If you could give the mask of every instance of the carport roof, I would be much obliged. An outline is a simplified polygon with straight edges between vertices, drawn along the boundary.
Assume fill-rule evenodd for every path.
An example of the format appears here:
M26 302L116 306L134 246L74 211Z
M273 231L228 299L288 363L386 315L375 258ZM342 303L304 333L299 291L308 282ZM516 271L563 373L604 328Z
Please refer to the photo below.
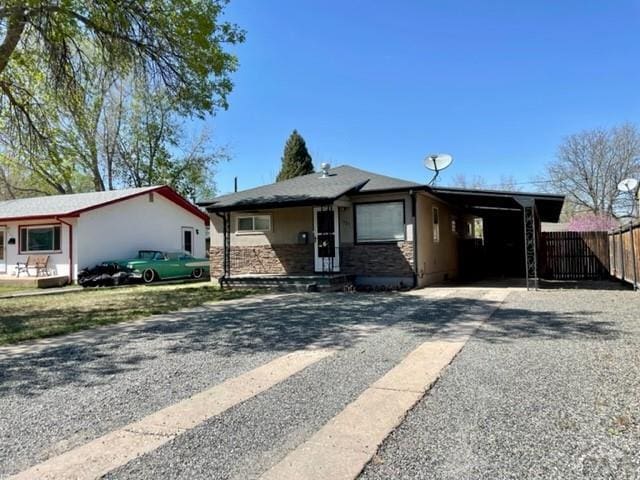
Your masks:
M520 202L534 201L536 206L540 220L546 222L557 222L565 199L563 195L543 193L519 192L492 190L477 190L449 187L432 187L432 193L452 204L471 210L519 210L523 207Z

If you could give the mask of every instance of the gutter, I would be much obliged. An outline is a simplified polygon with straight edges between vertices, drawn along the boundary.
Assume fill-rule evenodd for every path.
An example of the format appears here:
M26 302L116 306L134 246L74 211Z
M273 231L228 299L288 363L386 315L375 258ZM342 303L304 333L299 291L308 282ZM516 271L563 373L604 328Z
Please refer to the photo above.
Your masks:
M413 246L413 288L417 288L418 284L418 254L417 221L417 216L416 212L417 208L417 195L414 190L410 190L412 214L413 222L412 234Z
M54 217L55 219L68 227L69 239L68 244L69 242L69 257L68 261L69 269L69 284L73 283L73 226L69 223L59 217Z

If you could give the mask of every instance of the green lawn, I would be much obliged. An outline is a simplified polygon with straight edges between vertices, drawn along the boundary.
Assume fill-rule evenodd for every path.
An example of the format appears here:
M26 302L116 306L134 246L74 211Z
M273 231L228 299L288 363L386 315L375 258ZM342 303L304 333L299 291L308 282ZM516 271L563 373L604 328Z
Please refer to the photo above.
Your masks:
M26 286L0 285L0 295L11 294L17 292L22 292L26 291L35 290L35 287Z
M156 286L151 287L139 286L111 289L96 289L58 294L6 299L0 299L0 345L68 333L97 326L133 320L155 314L161 314L216 301L241 298L255 292L250 290L221 290L209 284L204 286L184 285Z

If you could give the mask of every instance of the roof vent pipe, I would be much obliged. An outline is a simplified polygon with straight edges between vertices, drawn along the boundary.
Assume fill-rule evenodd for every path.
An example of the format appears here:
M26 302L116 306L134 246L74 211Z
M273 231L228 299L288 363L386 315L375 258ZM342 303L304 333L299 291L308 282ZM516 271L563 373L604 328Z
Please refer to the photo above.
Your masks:
M330 163L321 163L321 167L320 165L322 176L321 174L321 178L328 178L329 176Z

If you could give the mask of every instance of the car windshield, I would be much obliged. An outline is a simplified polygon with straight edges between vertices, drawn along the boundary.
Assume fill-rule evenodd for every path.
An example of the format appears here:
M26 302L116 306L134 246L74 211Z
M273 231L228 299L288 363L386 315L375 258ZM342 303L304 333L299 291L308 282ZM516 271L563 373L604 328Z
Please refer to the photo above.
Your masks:
M144 260L157 260L162 258L163 257L162 253L158 251L144 250L140 250L138 253L138 258Z

